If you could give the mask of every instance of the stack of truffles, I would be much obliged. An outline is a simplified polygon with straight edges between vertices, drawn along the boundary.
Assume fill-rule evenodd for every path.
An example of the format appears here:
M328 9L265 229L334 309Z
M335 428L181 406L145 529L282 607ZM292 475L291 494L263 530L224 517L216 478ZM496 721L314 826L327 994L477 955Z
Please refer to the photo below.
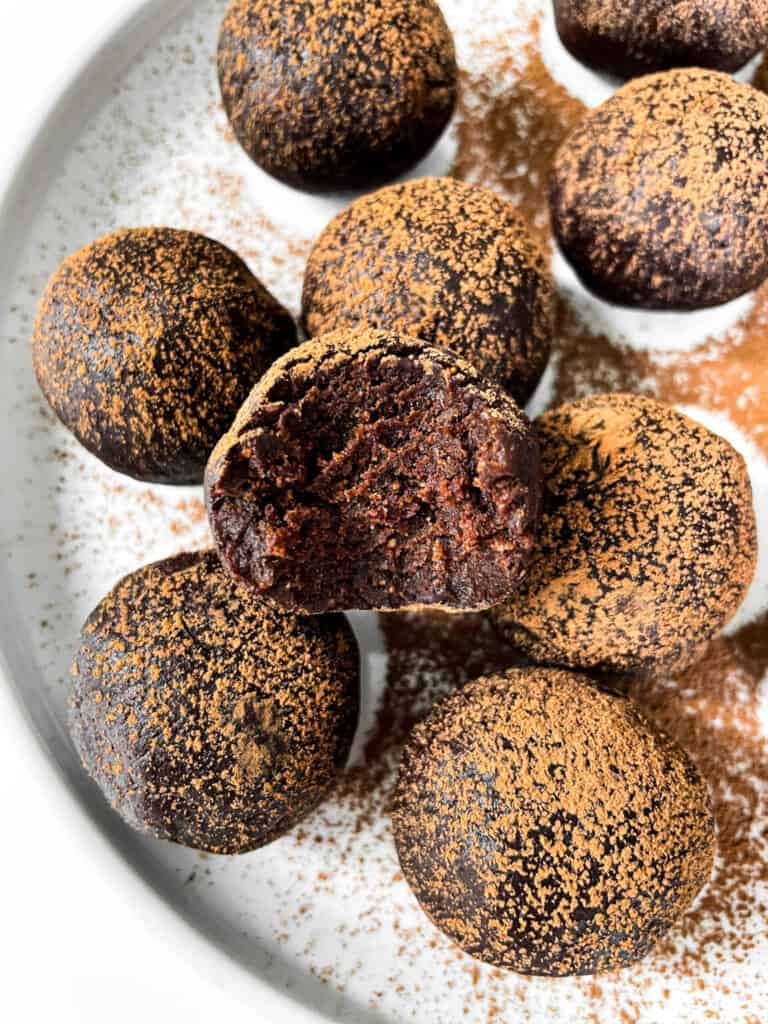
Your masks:
M220 854L244 853L279 838L322 800L345 765L359 716L359 654L344 610L490 610L496 627L526 655L527 666L472 681L433 709L406 743L391 818L402 870L425 913L461 948L484 961L532 975L586 974L635 963L673 926L709 878L716 843L707 789L687 754L611 686L618 673L646 677L690 664L736 612L756 571L756 527L746 463L728 442L673 408L638 394L599 394L546 412L532 425L523 411L550 358L555 294L548 259L513 204L481 187L439 176L386 185L430 150L449 122L456 96L457 66L450 32L434 0L234 0L224 19L217 53L223 103L244 151L268 173L296 188L323 193L386 186L355 199L319 236L305 270L301 328L231 250L204 236L163 227L128 228L99 239L62 262L42 297L32 339L35 371L51 408L87 449L116 471L154 483L203 483L215 550L184 554L139 569L118 583L85 621L72 671L71 732L84 766L125 821L160 838ZM586 116L556 156L550 182L552 224L561 249L587 287L608 302L643 308L689 310L729 301L768 277L768 99L722 72L739 66L766 41L768 4L688 2L702 17L667 22L660 2L629 26L619 3L554 3L564 43L582 60L624 77L650 70ZM717 6L716 31L695 30Z

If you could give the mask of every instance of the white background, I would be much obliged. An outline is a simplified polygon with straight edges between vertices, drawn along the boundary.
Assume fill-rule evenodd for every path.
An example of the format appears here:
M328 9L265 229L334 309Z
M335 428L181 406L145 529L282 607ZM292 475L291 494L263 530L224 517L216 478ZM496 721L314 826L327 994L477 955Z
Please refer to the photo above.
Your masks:
M61 804L62 797L12 705L4 681L0 680L0 885L0 1020L5 1024L152 1024L156 1021L188 1024L267 1020L258 1008L258 993L248 1006L216 985L215 974L205 975L166 945L163 934L149 928L102 860L92 856L90 825L73 815L71 806ZM69 71L73 52L99 33L99 26L112 20L123 0L0 0L0 181L4 180L42 106L47 106L63 72Z

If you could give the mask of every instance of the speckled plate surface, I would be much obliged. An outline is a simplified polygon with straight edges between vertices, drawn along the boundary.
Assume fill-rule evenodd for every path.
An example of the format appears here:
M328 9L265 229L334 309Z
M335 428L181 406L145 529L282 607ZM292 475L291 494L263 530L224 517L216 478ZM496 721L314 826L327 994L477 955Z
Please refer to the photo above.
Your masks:
M629 314L603 306L582 292L560 259L554 261L563 300L560 346L532 407L591 390L628 387L667 394L732 440L749 457L761 526L761 569L743 610L703 675L660 684L649 698L663 717L685 720L715 783L719 825L728 842L709 892L666 947L636 969L599 979L529 980L488 968L459 953L422 918L398 870L384 808L394 753L384 742L388 701L400 726L472 666L482 666L480 623L458 624L451 640L417 621L407 623L399 641L386 625L394 658L375 616L352 616L364 653L363 719L353 755L352 782L294 833L262 851L238 859L210 858L137 835L124 828L80 770L63 724L69 664L81 621L119 576L150 560L208 542L199 490L141 486L115 475L82 450L52 418L34 384L28 342L37 299L57 261L94 237L122 225L159 223L205 231L239 251L281 300L297 312L303 265L311 241L344 200L308 198L272 181L253 167L231 138L218 98L213 51L225 0L139 4L65 91L26 156L0 214L0 401L6 424L6 468L0 539L0 645L4 670L52 762L88 816L124 860L182 919L175 941L189 941L215 969L253 991L254 1004L273 1019L370 1022L431 1021L762 1021L768 1018L766 875L760 868L768 825L764 712L766 568L766 461L768 365L754 365L766 298L750 296L719 310L687 316ZM523 199L534 218L541 213L539 157L550 149L569 115L610 93L612 85L577 66L561 48L539 0L444 0L443 7L455 31L464 80L464 99L452 130L414 174L454 171ZM440 662L453 643L459 667ZM416 654L397 646L410 635Z

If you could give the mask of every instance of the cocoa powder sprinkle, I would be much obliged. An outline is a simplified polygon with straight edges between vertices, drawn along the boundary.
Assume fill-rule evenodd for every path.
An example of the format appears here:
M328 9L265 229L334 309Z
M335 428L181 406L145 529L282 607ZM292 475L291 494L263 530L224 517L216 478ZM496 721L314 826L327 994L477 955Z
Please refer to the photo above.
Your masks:
M642 77L624 86L607 101L587 114L561 145L551 168L550 199L554 230L561 248L587 286L608 301L651 309L696 309L729 301L759 285L768 275L768 191L764 170L768 152L768 97L720 72L691 68Z
M392 179L423 156L447 125L455 102L456 62L453 38L435 0L294 0L234 0L227 9L219 38L218 65L222 97L235 134L250 156L272 174L298 187L316 191L332 191L373 185Z
M97 240L65 259L51 278L40 303L33 334L33 361L40 386L56 414L86 448L118 471L152 482L199 483L207 456L255 382L273 360L297 342L294 321L234 252L217 242L196 233L165 228L122 229Z
M682 748L651 725L630 701L598 690L584 677L554 669L516 669L475 680L441 704L414 731L405 746L393 811L394 835L402 868L424 910L458 945L480 959L525 973L552 975L585 974L629 964L643 957L684 911L709 876L715 845L706 788Z
M364 324L414 336L457 352L490 379L499 382L522 405L529 399L546 365L551 342L553 287L544 254L513 205L486 189L447 178L426 178L388 187L359 199L332 220L315 244L308 261L303 287L303 318L308 334L317 335L343 325L354 327Z
M85 767L126 822L157 836L216 853L237 853L260 847L289 829L322 800L343 766L356 727L358 700L358 658L355 640L343 617L300 618L272 608L235 586L211 551L182 555L147 566L124 578L100 603L84 625L72 672L74 683L69 726Z

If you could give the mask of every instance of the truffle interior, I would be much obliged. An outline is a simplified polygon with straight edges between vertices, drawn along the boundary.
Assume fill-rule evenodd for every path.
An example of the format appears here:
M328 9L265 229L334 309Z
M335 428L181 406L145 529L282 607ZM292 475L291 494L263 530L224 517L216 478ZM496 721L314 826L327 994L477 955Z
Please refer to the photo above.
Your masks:
M531 486L536 486L536 461L527 442L496 413L481 387L457 369L414 354L375 352L363 357L320 361L310 374L282 374L263 397L252 417L240 427L239 440L211 494L211 507L221 553L233 571L261 591L310 611L437 604L463 608L486 607L503 599L518 580L531 545Z

